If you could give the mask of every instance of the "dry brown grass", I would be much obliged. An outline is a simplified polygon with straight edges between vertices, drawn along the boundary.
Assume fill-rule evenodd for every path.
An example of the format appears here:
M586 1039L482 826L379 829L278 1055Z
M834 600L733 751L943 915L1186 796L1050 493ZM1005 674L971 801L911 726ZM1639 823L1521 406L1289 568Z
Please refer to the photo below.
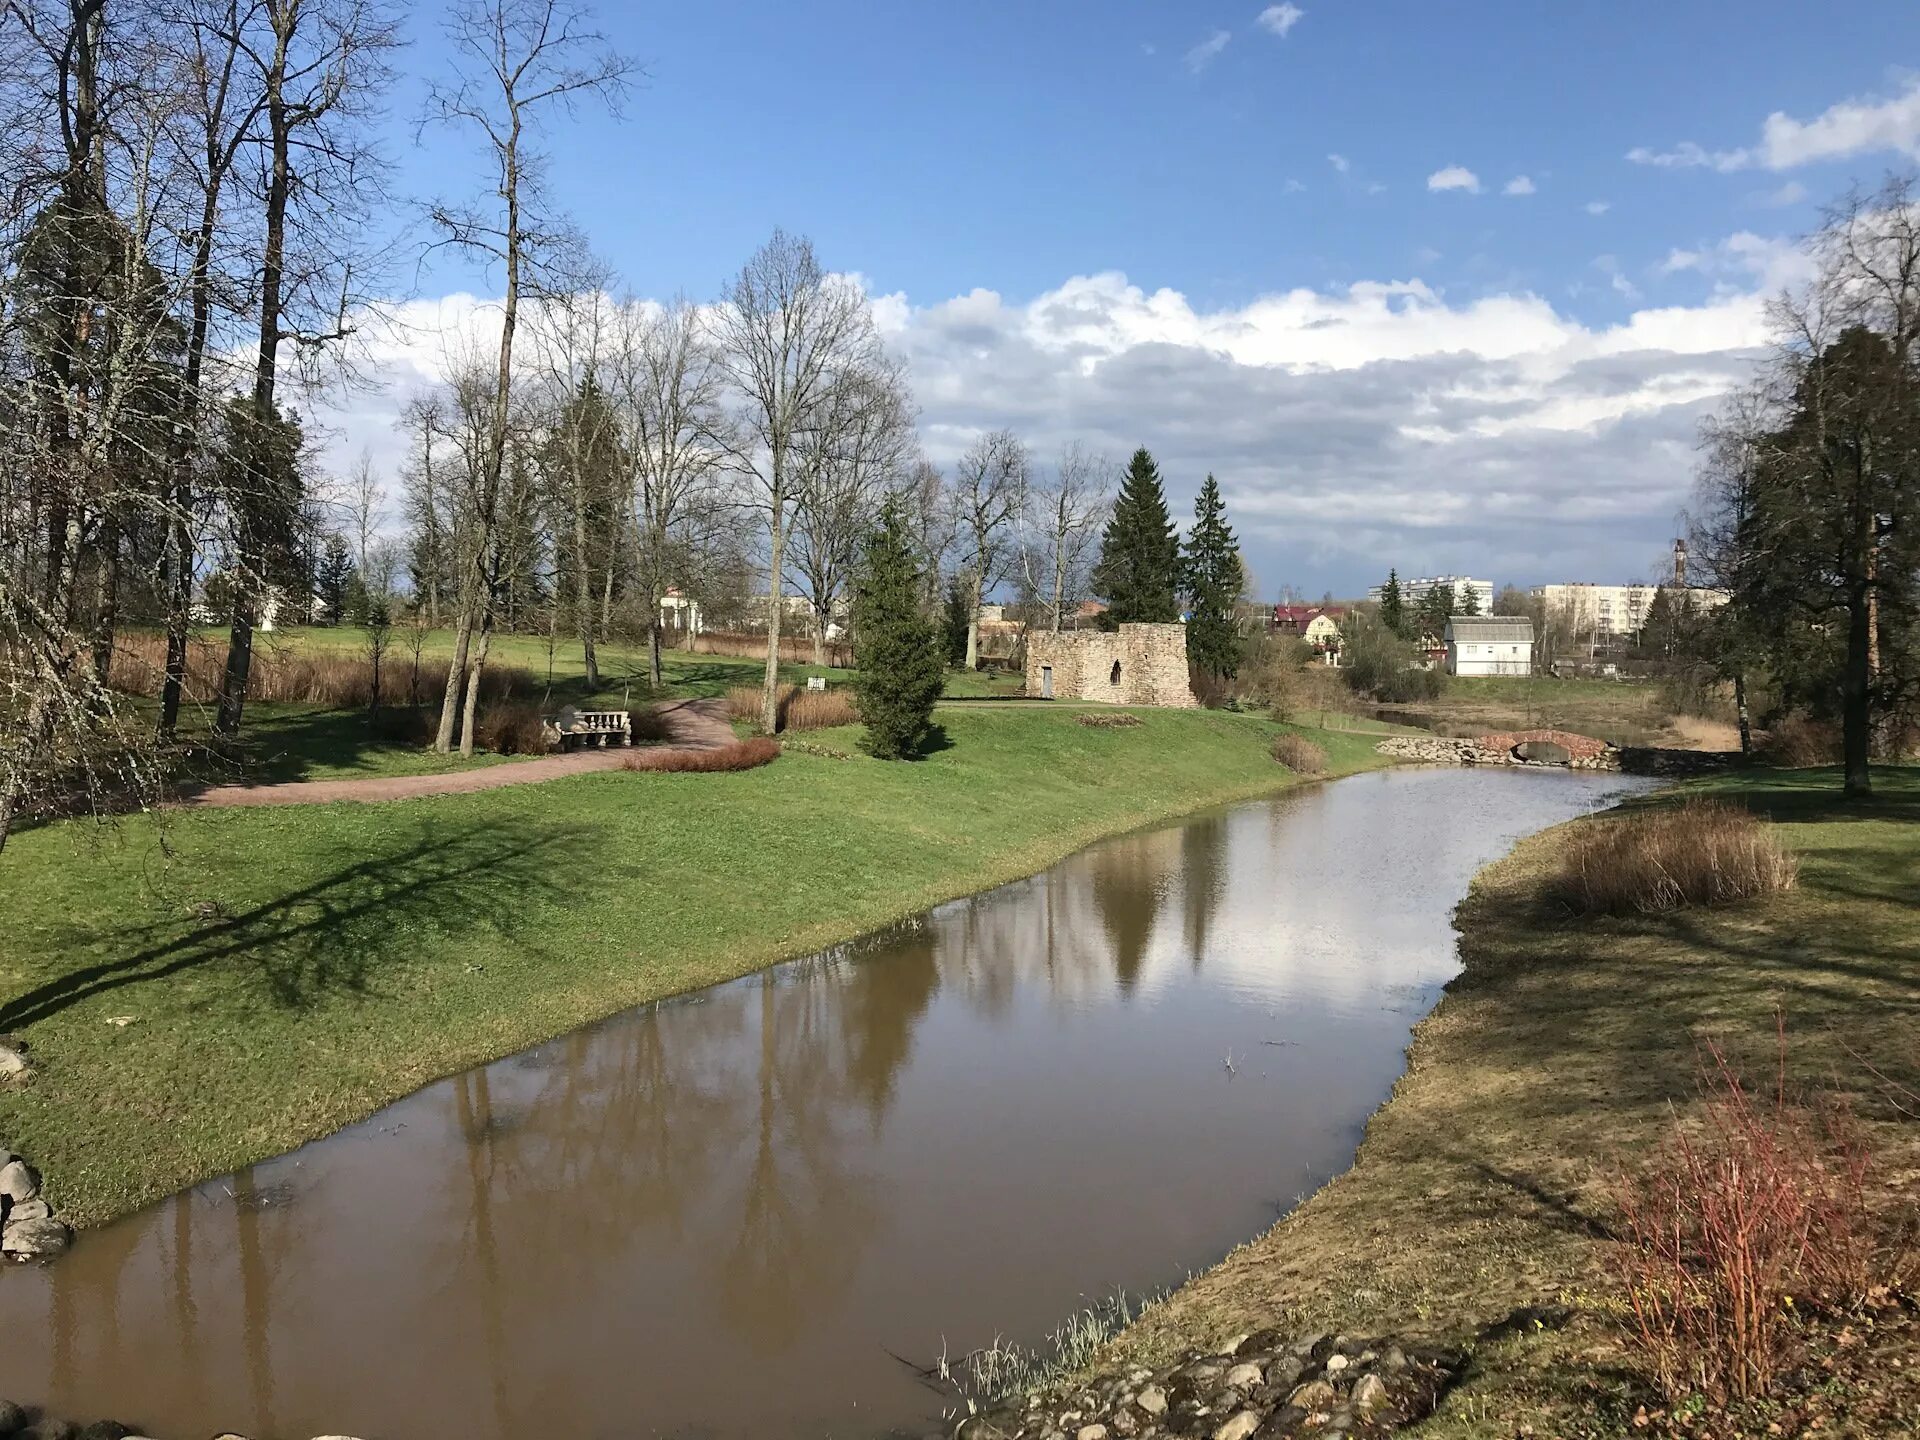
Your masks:
M1282 734L1275 738L1271 747L1273 758L1288 769L1300 774L1320 774L1326 771L1328 764L1327 752L1319 745L1293 734Z
M267 703L303 704L344 709L368 707L372 697L372 665L365 657L348 653L299 653L278 649L265 637L256 644L249 673L247 699ZM146 697L158 697L164 683L165 641L161 635L134 633L117 637L108 683L118 692ZM433 700L445 691L450 660L422 658L416 673L410 656L390 649L381 668L381 703L384 708ZM225 663L226 646L197 639L189 642L185 692L188 700L207 704L217 696ZM483 705L533 697L541 688L533 675L524 668L490 665L484 670L480 697Z
M780 743L768 737L751 737L712 750L662 749L629 756L621 768L630 771L649 771L675 773L716 773L748 770L770 763L782 753Z
M1109 712L1085 712L1076 716L1077 723L1088 728L1128 728L1138 726L1141 722L1138 716L1125 711Z
M1799 866L1766 823L1742 806L1712 799L1692 799L1680 805L1650 809L1580 826L1566 848L1559 873L1549 882L1552 896L1581 914L1653 914L1755 898L1793 889Z
M751 659L764 659L767 652L767 637L763 634L709 631L685 639L679 647L696 654L709 654ZM814 663L816 657L811 636L783 634L780 646L780 657L784 662L804 664ZM826 643L823 653L825 664L839 668L851 668L853 664L852 646L842 641Z
M828 728L859 723L860 717L853 696L846 690L808 691L791 684L782 684L776 692L776 729L780 732ZM758 725L761 715L763 691L757 686L737 686L729 689L725 698L730 719Z

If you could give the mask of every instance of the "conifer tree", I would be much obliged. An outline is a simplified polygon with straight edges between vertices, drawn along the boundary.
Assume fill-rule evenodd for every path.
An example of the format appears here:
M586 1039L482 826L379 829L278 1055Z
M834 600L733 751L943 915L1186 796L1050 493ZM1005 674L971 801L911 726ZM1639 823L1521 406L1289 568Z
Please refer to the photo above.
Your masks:
M1131 622L1169 623L1179 620L1177 591L1181 570L1179 544L1169 515L1158 470L1149 452L1143 446L1133 454L1103 537L1101 555L1094 574L1093 589L1109 603L1102 623L1109 628Z
M1240 638L1234 623L1234 609L1244 578L1234 534L1226 522L1224 504L1215 478L1209 473L1196 499L1194 523L1188 534L1183 561L1183 586L1188 599L1188 653L1191 663L1216 676L1230 678L1237 673L1241 651Z
M355 568L345 539L336 533L327 537L314 582L316 596L325 614L325 624L340 625L347 619L348 602L356 576Z
M1381 621L1392 634L1404 638L1407 630L1407 617L1405 603L1396 570L1390 569L1389 579L1382 591L1379 613Z
M1458 594L1458 603L1454 613L1464 616L1478 616L1482 613L1477 588L1470 584L1465 584L1460 587Z
M1451 585L1434 583L1422 596L1417 609L1417 616L1422 636L1438 639L1444 636L1448 618L1455 612L1455 597Z
M856 581L853 607L857 668L855 687L866 734L864 748L879 759L901 759L915 754L929 731L933 708L943 689L944 673L939 627L922 613L923 582L911 537L897 504L889 501L867 542L862 570Z

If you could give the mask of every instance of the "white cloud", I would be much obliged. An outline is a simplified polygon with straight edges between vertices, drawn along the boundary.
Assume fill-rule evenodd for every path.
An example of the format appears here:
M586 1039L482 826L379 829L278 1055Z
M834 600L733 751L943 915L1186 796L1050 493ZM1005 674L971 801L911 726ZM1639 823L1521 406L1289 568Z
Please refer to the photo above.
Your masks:
M1427 180L1427 190L1435 192L1460 190L1471 194L1480 194L1481 184L1476 174L1463 166L1451 165L1432 173Z
M1762 123L1760 140L1755 146L1715 151L1685 140L1667 151L1638 146L1626 154L1629 161L1666 168L1710 168L1724 173L1758 167L1778 171L1813 163L1889 151L1920 160L1920 78L1910 79L1902 92L1890 98L1856 98L1838 102L1811 120L1800 120L1776 110Z
M1758 197L1760 204L1777 208L1791 206L1805 201L1809 195L1806 187L1797 181L1789 181L1775 190Z
M1231 39L1231 33L1223 28L1214 31L1209 37L1191 48L1185 55L1184 64L1189 71L1196 74L1204 70L1227 46Z
M1509 196L1529 196L1536 193L1536 186L1529 176L1523 174L1513 177L1503 187L1503 194Z
M1612 202L1604 200L1593 200L1586 203L1584 207L1587 214L1594 216L1599 216L1609 212Z
M1283 193L1298 193L1305 190L1305 185L1297 179L1289 177L1283 184Z
M1022 304L985 289L922 305L896 293L873 300L889 346L909 364L929 456L947 465L979 431L1010 425L1045 456L1073 437L1114 456L1145 442L1161 461L1177 511L1209 469L1220 477L1256 570L1271 587L1289 580L1346 591L1369 581L1385 557L1419 547L1425 566L1524 582L1582 574L1631 573L1660 549L1691 482L1698 422L1719 396L1739 382L1767 333L1758 290L1726 291L1695 305L1636 309L1617 324L1587 326L1524 290L1455 301L1419 279L1381 279L1326 291L1295 287L1219 308L1198 307L1178 290L1141 288L1119 273L1076 276ZM396 473L401 446L392 424L409 392L443 374L451 337L484 344L498 308L467 295L409 304L366 368L376 387L315 418L334 434L333 458L342 468L366 444L383 474ZM1724 242L1730 279L1758 261L1772 241L1738 236Z
M1303 16L1305 12L1293 3L1279 3L1267 7L1258 15L1256 23L1271 34L1284 38Z
M1637 301L1641 294L1624 273L1616 257L1611 254L1604 254L1595 258L1593 266L1608 277L1611 288L1618 294L1630 301Z
M1344 174L1349 172L1351 163L1347 157L1338 153L1328 153L1327 160L1335 171Z
M1811 263L1802 248L1790 240L1741 231L1710 245L1672 249L1655 270L1663 276L1692 271L1714 282L1717 294L1734 294L1754 288L1769 294L1806 282L1811 276Z

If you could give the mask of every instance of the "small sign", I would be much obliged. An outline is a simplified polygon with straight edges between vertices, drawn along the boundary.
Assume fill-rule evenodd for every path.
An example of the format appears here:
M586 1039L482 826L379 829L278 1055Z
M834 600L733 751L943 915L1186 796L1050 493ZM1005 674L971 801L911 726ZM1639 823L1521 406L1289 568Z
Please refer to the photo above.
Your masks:
M827 687L825 678L818 676L809 676L806 687L810 691L825 691Z

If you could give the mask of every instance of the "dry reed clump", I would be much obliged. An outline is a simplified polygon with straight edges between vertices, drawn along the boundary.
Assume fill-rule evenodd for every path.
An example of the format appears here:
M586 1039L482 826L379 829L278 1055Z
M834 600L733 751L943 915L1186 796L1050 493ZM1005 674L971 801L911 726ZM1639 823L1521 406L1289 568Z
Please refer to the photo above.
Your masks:
M783 684L776 690L776 728L779 732L828 728L860 723L860 716L853 696L846 690L809 691L791 684ZM760 718L763 692L759 687L738 686L727 690L726 699L729 718L757 724Z
M750 737L712 750L668 749L655 750L629 756L622 765L624 770L678 773L715 773L747 770L768 764L781 755L780 743L768 737Z
M1288 769L1301 774L1320 774L1326 771L1328 763L1326 751L1320 746L1297 735L1283 734L1274 738L1271 748L1273 758Z
M1135 727L1141 724L1139 717L1127 712L1084 712L1076 716L1076 723L1089 728L1126 728Z
M374 673L367 657L350 653L303 653L277 649L265 637L254 646L247 690L248 700L267 703L304 704L344 709L370 706ZM381 670L381 706L401 707L433 702L444 692L451 661L446 658L422 658L417 667L401 643L386 653ZM116 638L109 678L110 687L125 694L158 697L164 684L165 639L162 635L135 633ZM196 640L189 642L184 690L189 702L209 703L218 695L225 662L225 645ZM481 704L533 697L541 688L532 674L524 668L490 665L482 672Z
M1839 763L1842 757L1841 736L1833 724L1797 714L1788 717L1767 731L1758 748L1761 758L1771 765L1781 768L1810 768Z
M768 642L765 634L709 631L681 639L676 646L690 653L719 655L740 658L765 660ZM813 663L815 659L813 639L806 635L783 635L780 644L780 659L789 663ZM852 647L844 641L826 643L820 655L824 663L839 668L851 668L853 663Z
M1623 1178L1620 1191L1622 1238L1615 1248L1616 1276L1624 1292L1627 1332L1655 1384L1675 1403L1698 1396L1720 1406L1765 1397L1792 1362L1795 1338L1805 1317L1855 1308L1897 1277L1899 1255L1883 1243L1868 1200L1871 1158L1847 1107L1830 1096L1802 1105L1790 1100L1785 1081L1786 1045L1781 1031L1779 1069L1768 1092L1755 1095L1711 1044L1702 1062L1698 1116L1676 1119L1653 1163Z
M1743 807L1712 799L1691 799L1681 805L1588 822L1575 830L1550 888L1554 896L1579 914L1652 914L1754 898L1792 889L1797 881L1798 862L1779 842L1769 825Z

